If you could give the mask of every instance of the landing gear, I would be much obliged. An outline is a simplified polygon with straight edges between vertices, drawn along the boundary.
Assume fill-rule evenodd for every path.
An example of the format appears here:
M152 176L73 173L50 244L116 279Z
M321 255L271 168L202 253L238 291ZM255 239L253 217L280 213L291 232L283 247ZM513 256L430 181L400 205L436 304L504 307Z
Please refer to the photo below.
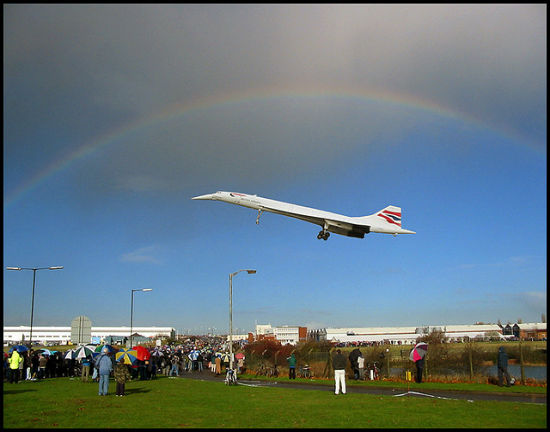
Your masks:
M317 236L318 239L322 239L326 241L329 237L330 236L330 232L323 230L321 230Z
M261 208L258 212L258 215L256 220L256 224L259 224L260 217L263 211Z
M325 220L323 227L323 229L318 233L317 237L318 239L322 239L326 241L329 238L330 234L328 230L329 226L329 225Z

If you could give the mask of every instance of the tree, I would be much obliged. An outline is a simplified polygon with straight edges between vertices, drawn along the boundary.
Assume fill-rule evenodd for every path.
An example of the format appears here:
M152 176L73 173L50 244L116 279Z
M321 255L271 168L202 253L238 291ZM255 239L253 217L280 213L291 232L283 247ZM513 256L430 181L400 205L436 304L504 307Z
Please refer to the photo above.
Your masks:
M417 342L426 342L428 345L428 351L426 357L426 362L429 362L430 366L430 371L433 373L437 373L447 367L448 357L448 344L446 343L448 339L443 331L434 329L428 334L417 338ZM428 368L425 364L426 371L427 373Z
M246 354L245 354L250 363L265 362L269 364L275 364L276 361L278 364L281 357L281 351L284 351L280 342L274 340L264 339L247 344L244 349Z
M497 331L489 331L484 334L485 338L487 338L491 341L499 341L500 339L500 333Z
M420 342L424 342L428 343L428 345L432 344L434 345L441 344L447 342L448 337L446 337L444 332L440 330L432 330L429 334L421 336L422 337L417 338L417 343Z

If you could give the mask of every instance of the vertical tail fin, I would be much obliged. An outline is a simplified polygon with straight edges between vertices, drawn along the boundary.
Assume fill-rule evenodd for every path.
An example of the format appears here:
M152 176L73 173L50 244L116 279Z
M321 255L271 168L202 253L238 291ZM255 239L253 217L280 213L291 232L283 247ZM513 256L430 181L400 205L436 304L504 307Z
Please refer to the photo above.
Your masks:
M416 232L408 230L402 229L401 220L402 214L401 207L391 205L369 216L360 217L355 219L361 224L370 226L369 227L370 232L386 233L391 234L415 234Z
M401 228L401 207L391 206L391 205L376 213L375 215L390 224L393 224Z

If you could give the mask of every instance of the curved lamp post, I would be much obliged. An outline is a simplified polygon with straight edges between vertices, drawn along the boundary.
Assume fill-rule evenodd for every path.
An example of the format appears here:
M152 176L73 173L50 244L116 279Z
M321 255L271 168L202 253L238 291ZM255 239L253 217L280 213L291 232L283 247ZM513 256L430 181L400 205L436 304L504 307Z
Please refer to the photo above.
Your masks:
M252 269L244 270L245 269L229 274L229 320L230 354L230 369L233 369L233 356L232 341L233 343L232 334L232 280L234 276L241 272L245 271L249 274L255 274L257 271Z
M7 270L13 270L17 271L26 270L33 270L33 284L32 293L31 308L30 327L29 344L32 348L32 333L33 325L34 303L34 293L35 289L36 271L41 270L58 270L63 269L63 266L53 266L49 267L34 268L14 267L6 267Z
M133 313L134 293L139 291L144 292L148 292L153 290L149 288L145 288L143 289L132 289L131 292L131 315L130 336L130 344L129 348L132 348L133 342L133 335L132 337L133 329Z

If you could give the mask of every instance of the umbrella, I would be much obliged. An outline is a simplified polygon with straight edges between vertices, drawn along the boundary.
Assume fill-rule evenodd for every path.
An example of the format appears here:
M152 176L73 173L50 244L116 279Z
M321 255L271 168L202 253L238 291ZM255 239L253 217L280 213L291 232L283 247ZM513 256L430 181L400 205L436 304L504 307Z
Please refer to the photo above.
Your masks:
M136 351L136 356L138 360L146 360L150 359L151 355L151 354L145 347L141 346L137 345L139 346L134 346L132 349Z
M28 347L27 347L23 345L15 345L10 348L9 353L11 353L15 350L20 353L21 352L28 351Z
M421 342L416 344L416 345L411 351L409 356L410 360L414 361L415 362L419 360L424 358L427 352L428 348L428 344L424 342Z
M47 355L51 356L52 355L52 351L49 350L45 348L43 348L37 351L40 353L40 351L43 355Z
M74 349L70 349L64 354L64 358L67 359L75 359L75 351Z
M115 348L112 346L107 344L105 345L100 345L96 347L95 348L95 352L99 352L99 353L103 352L103 348L107 348L109 351L107 352L111 353L115 351Z
M188 356L192 361L196 361L198 358L199 352L195 350L194 350L190 352Z
M240 353L236 353L235 356L236 359L240 359L245 357L244 354L239 352Z
M163 356L163 353L159 350L154 350L152 354L152 356Z
M79 346L79 347L75 349L74 355L75 355L74 359L78 359L86 357L91 356L94 351L95 347L93 346Z
M135 350L131 349L125 350L127 349L121 349L120 351L115 354L115 357L116 361L131 365L135 363L137 360L137 356L136 358L137 353Z

